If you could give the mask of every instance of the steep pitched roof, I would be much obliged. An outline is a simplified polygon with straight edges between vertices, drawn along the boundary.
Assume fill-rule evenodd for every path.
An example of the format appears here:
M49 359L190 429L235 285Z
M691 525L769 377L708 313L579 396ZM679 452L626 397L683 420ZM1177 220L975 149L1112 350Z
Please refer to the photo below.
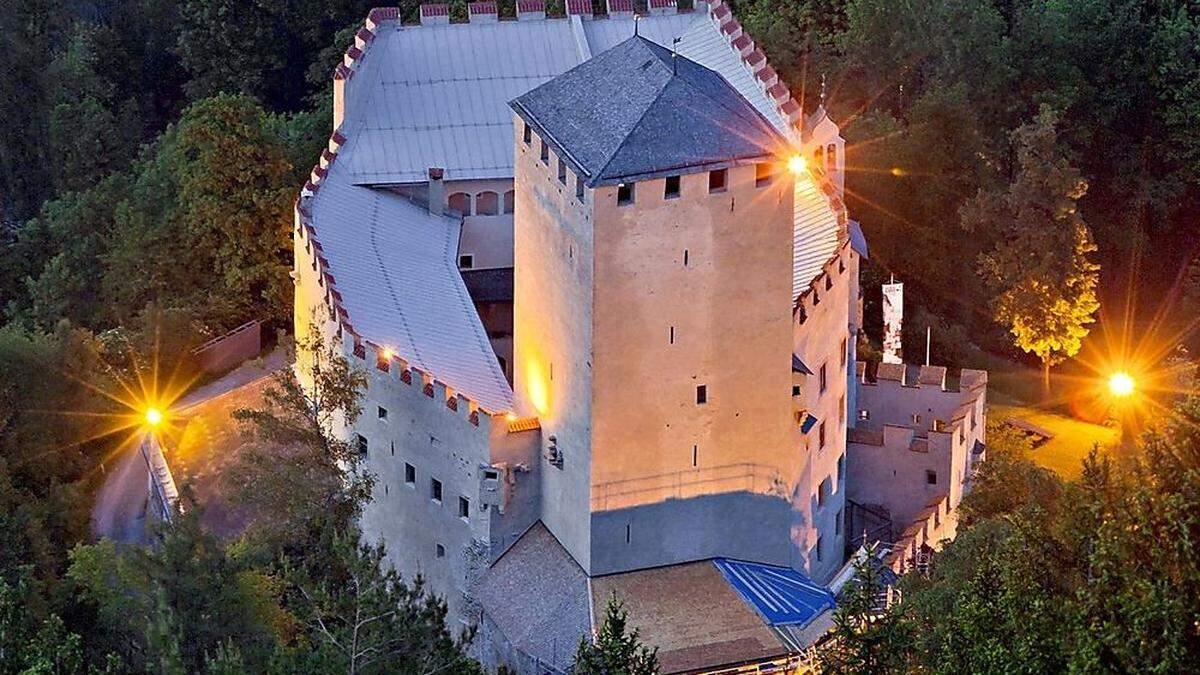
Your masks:
M700 170L768 157L785 151L789 142L741 95L721 75L640 36L634 36L514 100L510 105L573 166L589 186L609 185L628 180L643 179L687 169Z

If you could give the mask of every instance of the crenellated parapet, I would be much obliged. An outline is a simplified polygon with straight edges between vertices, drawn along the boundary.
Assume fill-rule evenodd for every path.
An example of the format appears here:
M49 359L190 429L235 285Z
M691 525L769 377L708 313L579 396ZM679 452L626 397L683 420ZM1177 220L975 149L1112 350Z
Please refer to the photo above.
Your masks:
M809 317L816 313L820 304L825 301L826 294L832 291L837 284L850 283L854 268L850 263L849 257L853 254L848 238L844 241L839 240L839 246L833 255L825 262L820 271L812 280L807 287L795 300L793 311L799 324L803 325Z

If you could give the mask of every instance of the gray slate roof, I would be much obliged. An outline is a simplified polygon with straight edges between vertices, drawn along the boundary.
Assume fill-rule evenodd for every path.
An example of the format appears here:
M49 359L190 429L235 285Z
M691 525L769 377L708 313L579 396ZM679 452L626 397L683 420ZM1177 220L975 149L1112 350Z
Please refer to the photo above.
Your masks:
M688 170L695 171L786 154L789 142L741 95L721 75L640 36L634 36L514 100L511 105L591 187L647 178Z

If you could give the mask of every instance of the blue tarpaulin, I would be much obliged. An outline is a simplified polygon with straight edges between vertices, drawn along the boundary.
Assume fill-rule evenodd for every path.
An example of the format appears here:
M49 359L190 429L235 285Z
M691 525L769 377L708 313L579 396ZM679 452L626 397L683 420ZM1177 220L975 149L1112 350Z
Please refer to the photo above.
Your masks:
M828 589L815 583L802 573L788 568L728 559L718 558L713 561L729 583L770 625L804 625L834 605L835 598Z

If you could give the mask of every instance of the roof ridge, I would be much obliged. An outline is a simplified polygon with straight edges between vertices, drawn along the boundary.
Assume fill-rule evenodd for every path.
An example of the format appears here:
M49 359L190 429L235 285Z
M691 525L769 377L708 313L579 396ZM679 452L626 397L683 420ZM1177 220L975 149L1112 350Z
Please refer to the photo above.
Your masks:
M605 171L624 147L630 138L631 133L626 133L621 141L605 161L603 165L596 171L595 175L591 177L587 183L589 187L595 187L595 181L598 181ZM630 127L630 131L637 129L652 109L654 104L661 96L666 87L677 75L674 71L671 76L667 79L658 88L657 94L645 108L642 113L638 118ZM650 42L641 36L633 36L628 40L638 39L644 42Z

